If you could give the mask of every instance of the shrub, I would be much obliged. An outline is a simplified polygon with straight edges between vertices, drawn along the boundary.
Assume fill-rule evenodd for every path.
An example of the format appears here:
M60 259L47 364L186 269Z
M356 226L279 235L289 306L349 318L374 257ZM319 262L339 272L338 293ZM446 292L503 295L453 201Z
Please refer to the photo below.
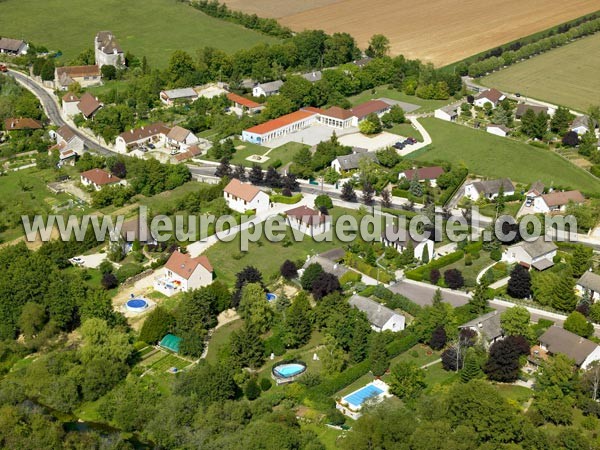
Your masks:
M490 258L495 261L500 261L502 256L500 249L495 249L490 252Z
M329 209L333 208L333 203L330 197L327 195L321 194L323 195L318 195L315 199L314 204L316 208L324 207L328 209Z
M260 387L263 392L268 391L272 386L272 382L270 379L266 378L262 378L260 381Z
M285 260L280 269L280 272L283 277L289 280L290 279L296 278L298 274L297 268L294 262L289 260Z
M254 400L260 396L261 392L261 390L254 378L251 378L246 384L245 388L244 389L244 393L248 400Z
M464 286L464 279L461 272L457 269L449 269L444 272L444 279L445 283L449 288L454 289L458 289Z
M114 288L118 286L119 282L116 276L112 273L104 273L102 277L101 282L102 287L106 290L109 290Z

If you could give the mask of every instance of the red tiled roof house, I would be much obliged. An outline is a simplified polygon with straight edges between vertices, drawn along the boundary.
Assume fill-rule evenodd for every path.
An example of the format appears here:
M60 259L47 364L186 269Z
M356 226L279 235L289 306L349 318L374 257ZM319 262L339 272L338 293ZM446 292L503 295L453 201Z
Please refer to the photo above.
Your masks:
M233 210L242 213L253 209L257 214L268 210L270 206L270 200L269 195L252 184L240 182L238 179L232 179L224 189L224 197L229 207Z
M200 288L212 284L214 271L210 262L206 256L202 255L194 258L177 250L171 256L164 267L164 273L156 278L154 282L154 288L158 291L168 296L174 295L178 293Z
M423 167L423 168L407 170L399 174L399 180L407 179L411 182L415 177L415 173L418 182L428 182L435 187L437 178L443 174L444 174L444 168L437 166L432 167Z
M85 186L92 186L96 190L101 190L104 186L113 185L123 185L125 182L118 177L102 169L96 168L81 173L80 176L81 183Z

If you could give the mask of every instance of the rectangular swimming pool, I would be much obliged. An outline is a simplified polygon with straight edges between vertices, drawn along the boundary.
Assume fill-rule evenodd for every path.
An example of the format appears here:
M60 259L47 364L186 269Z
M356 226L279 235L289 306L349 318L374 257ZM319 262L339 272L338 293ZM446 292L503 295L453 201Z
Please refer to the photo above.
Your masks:
M343 401L347 402L354 408L359 408L367 399L378 396L384 392L383 390L371 384L369 384L343 398Z

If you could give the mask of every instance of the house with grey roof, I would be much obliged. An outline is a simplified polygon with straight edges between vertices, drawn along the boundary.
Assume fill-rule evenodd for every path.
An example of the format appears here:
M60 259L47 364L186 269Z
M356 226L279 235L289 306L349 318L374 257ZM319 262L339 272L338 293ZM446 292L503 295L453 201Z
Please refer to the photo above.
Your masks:
M459 329L467 329L475 332L486 348L490 346L498 340L503 339L504 333L501 326L500 315L497 310L491 312L476 318L460 326Z
M346 171L355 170L359 168L360 161L364 159L369 159L377 163L378 162L376 152L359 152L346 155L340 156L332 161L331 166L336 172L341 173L342 171Z
M579 279L576 284L576 290L582 298L586 293L589 295L589 299L594 302L600 300L600 275L594 273L590 271L586 271Z
M374 300L355 294L349 300L350 305L365 313L373 330L377 332L388 331L397 332L402 331L405 327L405 317L402 315Z
M0 38L0 54L17 55L22 55L27 54L29 47L27 43L22 40L13 39L4 37Z
M177 102L192 102L198 99L198 94L193 88L189 87L187 88L181 88L161 91L159 95L161 102L167 106L171 106Z
M299 272L305 269L312 264L318 264L322 267L324 271L331 274L335 276L339 279L345 274L351 270L342 264L338 259L332 259L325 254L319 254L308 258L303 267Z
M553 259L557 253L557 247L552 241L548 241L542 236L533 241L523 241L509 247L505 250L502 256L502 260L510 264L515 263L520 264L528 268L532 267L541 271L553 266L554 264Z
M322 78L322 72L320 71L313 71L301 75L302 77L303 78L312 83L314 83L321 80Z
M282 80L277 80L265 83L261 83L253 87L252 93L254 97L269 96L274 95L279 93L279 90L284 83Z
M582 369L586 369L592 362L600 360L600 346L593 342L578 335L557 326L552 326L539 337L539 349L542 353L546 353L551 355L562 354L573 360L576 366ZM546 355L542 354L533 355L533 356L543 360Z
M457 120L458 114L458 105L449 105L444 107L436 109L434 112L434 117L446 121L453 122Z
M578 135L582 135L586 133L591 130L592 131L598 127L598 122L594 119L593 119L586 115L580 115L575 118L571 124L571 131L575 131Z
M117 68L125 67L125 55L114 34L110 31L99 31L95 37L94 43L95 51L95 62L98 67L101 67L105 65L111 65Z
M498 196L502 190L505 195L513 195L515 192L515 188L510 179L506 178L501 179L482 181L475 181L465 184L465 196L473 201L477 201L480 199L492 200L498 197Z
M384 246L394 248L399 252L403 252L408 249L412 248L414 260L422 260L426 259L431 262L435 255L434 241L428 237L412 236L408 230L399 227L395 225L388 225L383 231L381 237L381 241Z

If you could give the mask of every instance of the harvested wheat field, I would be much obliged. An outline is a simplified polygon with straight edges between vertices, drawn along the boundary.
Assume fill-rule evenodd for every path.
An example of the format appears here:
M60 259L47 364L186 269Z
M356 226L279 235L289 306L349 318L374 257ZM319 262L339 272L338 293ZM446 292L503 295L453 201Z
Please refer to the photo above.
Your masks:
M289 1L283 2L272 0L225 0L231 8L254 12L263 16L277 17L281 23L295 30L312 29L322 29L328 32L350 32L364 49L371 35L378 33L384 34L390 39L392 53L431 62L437 65L445 65L505 43L598 10L600 6L599 0L502 0L429 0L425 3L406 0L327 0Z

